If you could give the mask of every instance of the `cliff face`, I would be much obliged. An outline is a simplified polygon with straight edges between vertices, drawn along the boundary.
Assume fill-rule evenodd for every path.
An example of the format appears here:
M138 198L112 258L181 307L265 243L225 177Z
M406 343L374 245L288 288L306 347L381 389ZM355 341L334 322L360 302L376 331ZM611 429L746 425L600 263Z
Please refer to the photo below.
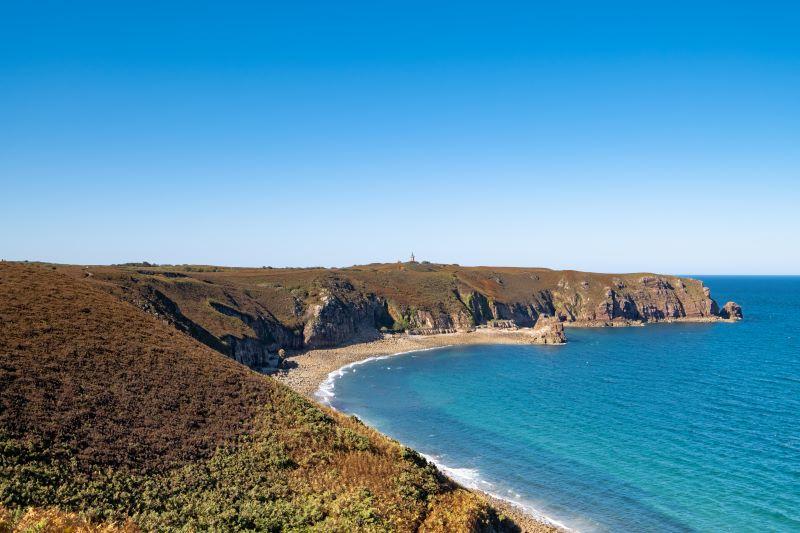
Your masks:
M556 317L563 322L599 326L638 322L649 322L669 320L713 318L719 314L717 303L710 296L710 291L697 280L673 277L649 275L612 277L603 274L565 273L551 286L534 292L529 296L507 294L512 291L498 290L494 299L478 291L471 291L465 300L467 306L476 325L498 320L510 321L521 327L532 327L539 317Z
M598 297L591 294L591 282L582 283L578 288L570 287L567 282L556 291L557 310L556 315L564 321L575 322L596 322L601 324L617 321L628 321L649 322L683 318L696 319L716 316L719 310L716 303L710 296L710 290L697 280L672 277L647 275L634 279L615 278L609 283L604 285Z
M333 290L327 289L322 292L318 302L308 306L303 329L303 348L317 348L338 345L353 339L359 333L368 335L375 332L377 328L386 326L391 323L391 318L387 310L385 300L378 298L373 295L366 296L356 293L352 285L348 285L346 289L348 298L338 297Z
M475 267L407 263L370 265L340 269L236 269L212 267L158 267L145 270L128 267L65 268L166 321L209 346L249 366L264 369L278 366L278 349L294 350L334 346L376 336L381 331L405 331L414 335L464 331L486 324L531 327L550 316L563 323L592 326L618 325L670 320L712 320L722 313L707 288L696 279L650 274L615 275L542 269ZM729 306L722 314L734 316L741 311Z

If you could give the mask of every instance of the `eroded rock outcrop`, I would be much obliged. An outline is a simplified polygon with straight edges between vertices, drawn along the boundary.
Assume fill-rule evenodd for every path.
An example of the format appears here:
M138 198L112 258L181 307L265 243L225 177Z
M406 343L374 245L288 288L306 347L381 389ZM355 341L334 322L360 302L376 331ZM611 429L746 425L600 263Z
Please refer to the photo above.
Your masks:
M431 310L417 309L410 310L405 313L404 319L408 324L408 333L412 334L421 335L450 333L468 331L473 328L473 319L466 310L460 309L454 312L449 312L442 306L437 306Z
M532 342L536 344L563 344L567 342L563 324L558 318L541 316L537 321L531 332Z
M501 329L516 329L519 327L514 320L494 319L487 322L486 326L490 328Z
M724 319L733 320L739 320L743 318L742 309L740 305L732 301L728 301L722 308L719 312L719 316Z
M303 331L303 348L317 348L335 346L350 340L360 332L367 331L374 331L389 320L384 300L373 297L356 297L349 300L344 300L337 296L329 290L323 290L319 302L309 306Z
M302 347L302 338L295 332L284 326L271 315L259 314L254 316L240 311L230 306L216 302L209 302L210 306L220 313L238 320L244 324L253 332L254 336L229 334L219 337L227 348L228 355L234 359L252 368L264 371L278 368L282 359L277 353L281 348L298 349Z

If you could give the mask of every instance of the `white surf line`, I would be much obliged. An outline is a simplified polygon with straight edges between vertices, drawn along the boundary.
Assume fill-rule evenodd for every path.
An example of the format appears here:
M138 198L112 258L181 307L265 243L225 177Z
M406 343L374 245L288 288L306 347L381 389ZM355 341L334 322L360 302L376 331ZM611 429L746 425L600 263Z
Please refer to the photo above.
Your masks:
M484 480L477 469L451 467L439 461L432 456L421 453L423 457L460 484L468 488L482 492L512 505L542 523L556 527L568 532L577 531L546 515L531 506L503 495L491 491L479 485L482 483L490 487L494 486L491 482ZM326 378L319 386L314 395L320 402L333 409L339 411L331 404L335 396L335 381L355 367L369 362L387 359L395 356L428 351L454 346L454 344L417 349L377 356L371 356L364 359L349 363L329 373ZM352 413L360 418L359 413Z
M326 378L319 386L314 395L320 402L330 407L335 409L332 404L332 401L335 397L335 381L346 374L350 370L354 367L374 361L386 359L396 356L419 352L429 351L454 346L453 344L433 347L417 349L377 356L371 356L364 359L349 363L329 373Z
M479 470L470 468L460 468L448 466L435 457L420 453L424 458L435 465L443 472L451 478L467 488L479 491L497 499L509 503L523 512L531 516L540 522L559 528L564 531L577 533L577 530L570 528L564 524L529 505L500 493L494 492L494 484L481 477ZM520 497L520 495L515 493L515 496Z

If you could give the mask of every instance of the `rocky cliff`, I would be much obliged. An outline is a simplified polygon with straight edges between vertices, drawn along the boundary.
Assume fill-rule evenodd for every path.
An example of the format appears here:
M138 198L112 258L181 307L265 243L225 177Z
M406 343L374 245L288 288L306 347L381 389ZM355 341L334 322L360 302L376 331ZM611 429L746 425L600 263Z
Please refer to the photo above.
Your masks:
M741 309L731 302L721 310L700 280L647 273L617 275L529 268L467 267L413 263L368 265L341 269L239 269L212 267L93 267L89 269L72 268L72 272L159 317L211 347L253 368L272 369L279 363L278 349L296 350L334 346L377 336L381 332L406 332L414 335L466 331L485 324L497 327L546 327L550 342L559 342L561 323L588 326L628 325L659 321L692 320L699 321L741 317Z

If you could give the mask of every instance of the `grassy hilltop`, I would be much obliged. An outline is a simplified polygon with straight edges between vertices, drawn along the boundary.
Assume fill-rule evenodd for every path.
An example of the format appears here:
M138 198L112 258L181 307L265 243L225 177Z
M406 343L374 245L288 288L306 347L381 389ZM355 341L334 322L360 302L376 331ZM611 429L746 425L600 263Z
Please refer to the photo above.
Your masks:
M159 280L157 286L182 285L181 291L221 299L215 287L223 285L230 293L264 297L265 302L276 302L275 313L286 312L291 291L313 291L316 271L299 270L278 279L267 270L193 272L185 277L135 273L129 269L95 269L91 276L76 268L0 263L0 530L46 521L65 530L85 520L131 529L162 530L166 529L372 531L512 531L517 528L478 496L451 483L420 456L351 419L314 404L270 378L256 373L116 296L131 298L130 290L114 281L114 276L147 276ZM226 314L208 321L208 330L217 334L235 327ZM182 306L180 312L213 314L200 305L195 309ZM435 280L438 275L418 272Z

